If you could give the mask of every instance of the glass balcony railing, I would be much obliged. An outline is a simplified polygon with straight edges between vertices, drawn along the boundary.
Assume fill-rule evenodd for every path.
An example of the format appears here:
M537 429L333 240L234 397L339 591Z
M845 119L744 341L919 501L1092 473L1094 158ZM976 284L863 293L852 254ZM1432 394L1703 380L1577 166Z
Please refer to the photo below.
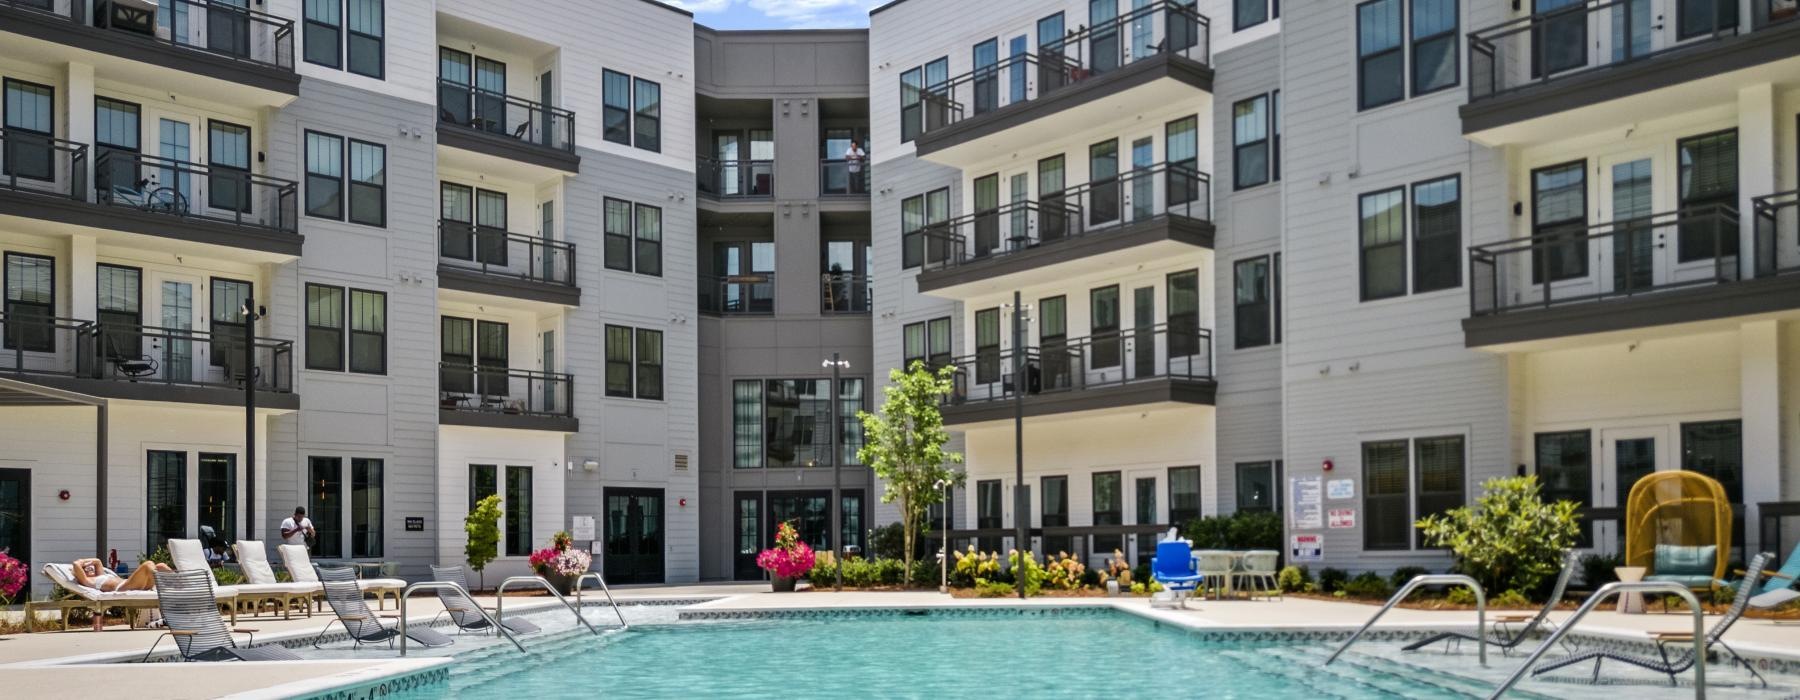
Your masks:
M88 195L88 145L25 130L0 128L0 188L85 201Z
M482 366L450 362L440 362L440 409L460 412L549 417L572 417L572 375L532 370Z
M1166 324L1103 333L1061 341L1044 340L1020 352L997 347L951 360L955 370L953 394L946 401L952 405L979 404L1032 396L1090 390L1152 380L1212 381L1214 377L1211 331L1194 324ZM1023 361L1023 382L1017 375Z
M869 184L871 180L870 164L866 158L854 161L828 159L820 161L820 191L822 195L853 196L866 197L869 193Z
M820 275L821 312L829 314L868 314L872 307L872 283L868 276L828 272Z
M574 152L575 114L571 111L441 78L438 85L439 122L566 152Z
M768 198L773 196L774 164L772 160L723 160L701 157L697 159L697 186L701 194L717 198Z
M773 314L775 283L775 273L747 273L727 276L704 275L698 276L698 293L700 312L721 315L734 315Z

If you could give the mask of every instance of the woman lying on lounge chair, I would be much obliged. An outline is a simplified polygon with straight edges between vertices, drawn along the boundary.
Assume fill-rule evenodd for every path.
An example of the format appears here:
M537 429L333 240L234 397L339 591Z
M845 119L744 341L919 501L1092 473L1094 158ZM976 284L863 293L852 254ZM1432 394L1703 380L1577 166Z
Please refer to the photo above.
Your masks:
M72 567L75 580L78 584L106 592L151 590L155 588L154 574L158 571L172 571L167 565L147 561L142 563L129 576L123 578L106 567L99 558L86 558L74 561Z

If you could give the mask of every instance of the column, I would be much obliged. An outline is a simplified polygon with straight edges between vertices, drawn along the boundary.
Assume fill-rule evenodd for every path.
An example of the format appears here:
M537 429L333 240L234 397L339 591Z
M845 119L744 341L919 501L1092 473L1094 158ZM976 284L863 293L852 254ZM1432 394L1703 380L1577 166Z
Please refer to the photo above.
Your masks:
M1747 254L1740 256L1740 270L1746 277L1754 273L1756 261L1751 256L1756 249L1755 241L1756 221L1751 200L1776 192L1777 175L1776 136L1778 132L1773 84L1764 83L1741 88L1738 94L1739 211L1740 249Z
M1743 480L1746 557L1761 550L1758 502L1780 500L1782 456L1781 355L1780 322L1776 320L1763 320L1744 324L1740 330L1740 393L1743 439Z
M68 140L89 146L88 156L82 166L88 171L83 181L91 184L93 163L96 156L93 150L95 133L94 110L95 86L94 70L92 65L72 62L67 65L66 85L62 91L65 96L62 108L67 121L64 136ZM83 199L91 199L91 185L89 191L80 193Z
M69 282L69 317L87 321L97 321L97 286L96 282L97 240L93 235L76 234L70 236L67 250L68 271L65 277Z

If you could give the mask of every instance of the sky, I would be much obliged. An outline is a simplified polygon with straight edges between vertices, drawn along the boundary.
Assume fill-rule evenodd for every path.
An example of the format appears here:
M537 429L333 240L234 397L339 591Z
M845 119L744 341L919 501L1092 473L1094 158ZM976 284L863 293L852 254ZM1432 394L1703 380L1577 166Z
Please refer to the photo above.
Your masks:
M863 28L868 26L868 11L886 0L662 0L667 3L694 12L696 22L718 30L810 28Z

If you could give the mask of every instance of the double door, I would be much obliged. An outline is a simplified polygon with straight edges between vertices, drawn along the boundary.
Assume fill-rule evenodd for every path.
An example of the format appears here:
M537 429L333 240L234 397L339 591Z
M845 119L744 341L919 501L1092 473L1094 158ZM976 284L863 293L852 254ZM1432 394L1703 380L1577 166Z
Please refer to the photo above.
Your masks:
M661 583L664 579L664 491L660 489L638 488L606 488L604 492L605 516L603 570L610 583Z

